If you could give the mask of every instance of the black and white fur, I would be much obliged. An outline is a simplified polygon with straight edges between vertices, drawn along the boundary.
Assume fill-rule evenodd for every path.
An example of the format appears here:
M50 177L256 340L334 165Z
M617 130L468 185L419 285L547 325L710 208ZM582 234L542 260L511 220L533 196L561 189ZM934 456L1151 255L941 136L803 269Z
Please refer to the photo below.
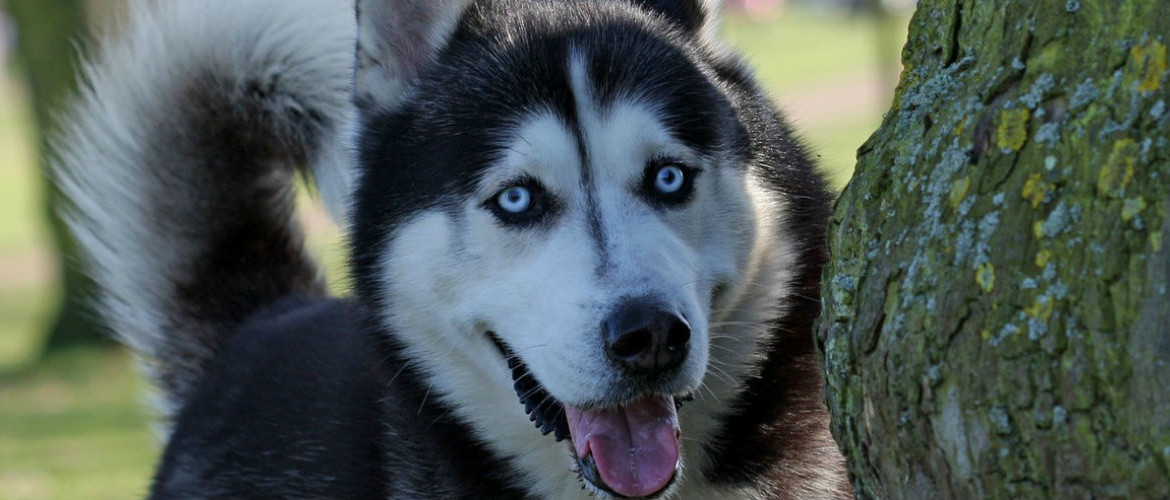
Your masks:
M101 310L120 338L138 352L161 390L169 440L151 491L152 498L585 498L609 493L581 477L580 464L564 441L558 408L608 408L651 393L678 399L681 464L663 498L849 498L843 462L829 434L812 339L829 196L803 147L739 60L714 40L714 6L699 0L357 0L333 0L160 1L136 6L124 34L106 45L85 72L87 83L57 142L57 180L71 201L68 217L102 291ZM631 300L652 301L684 318L692 334L679 367L650 379L630 376L607 357L598 327ZM330 298L295 222L293 180L302 166L349 232L355 297ZM646 174L665 163L695 172L686 199L668 199L647 188ZM502 190L519 184L541 195L542 212L527 219L510 218L495 205ZM543 395L531 417L517 399L518 378Z

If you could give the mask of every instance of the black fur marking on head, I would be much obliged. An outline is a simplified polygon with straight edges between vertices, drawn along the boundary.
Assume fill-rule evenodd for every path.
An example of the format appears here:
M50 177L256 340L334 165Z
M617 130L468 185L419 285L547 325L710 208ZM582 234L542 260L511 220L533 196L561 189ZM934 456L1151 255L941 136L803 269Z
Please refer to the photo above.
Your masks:
M605 109L624 99L650 103L674 138L690 148L703 154L711 154L739 141L738 137L726 135L740 127L727 98L701 70L702 55L689 49L687 41L669 34L658 37L647 37L644 33L645 27L629 20L599 26L593 39L606 40L606 43L588 43L588 74L598 105Z
M542 112L554 113L568 130L579 131L576 107L567 61L574 50L586 58L586 69L597 104L602 108L622 97L643 98L662 111L666 126L677 140L702 154L740 149L745 136L725 96L697 66L703 61L694 44L635 4L615 1L542 3L539 8L520 0L489 0L475 3L464 15L458 29L430 66L421 69L410 98L391 110L363 109L357 147L361 181L355 193L351 231L352 266L358 293L378 302L378 259L397 225L413 214L433 208L453 208L473 191L484 170L503 157L505 145L500 143L527 117Z

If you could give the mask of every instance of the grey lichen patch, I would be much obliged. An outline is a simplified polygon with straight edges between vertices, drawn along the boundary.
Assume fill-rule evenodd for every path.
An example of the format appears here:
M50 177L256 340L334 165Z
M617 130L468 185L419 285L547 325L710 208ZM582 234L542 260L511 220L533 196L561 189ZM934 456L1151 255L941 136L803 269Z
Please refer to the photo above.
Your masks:
M996 406L991 408L989 415L990 420L996 432L1002 436L1010 435L1012 432L1012 427L1011 420L1006 409L1000 406Z
M998 230L1000 223L1000 211L992 211L982 216L977 227L977 238L975 246L975 265L978 266L990 262L991 252L991 240Z
M1124 79L1124 72L1121 70L1116 70L1113 74L1108 88L1105 92L1105 98L1112 101L1115 97L1118 90L1122 87L1122 83Z
M930 367L928 374L928 379L932 385L937 385L943 379L941 368L939 365L935 364Z
M1078 110L1092 102L1096 101L1100 96L1100 91L1094 83L1092 78L1087 78L1075 90L1069 104L1070 110Z
M1055 306L1055 301L1050 295L1042 294L1036 298L1034 303L1024 310L1024 314L1028 329L1028 339L1034 341L1038 341L1046 335L1049 329L1048 324L1053 314Z
M1019 98L1020 102L1030 109L1034 109L1038 108L1048 94L1055 86L1055 78L1050 74L1043 74L1033 84L1029 92Z
M1045 237L1050 238L1055 237L1066 231L1070 223L1070 216L1065 201L1061 200L1044 221L1042 228L1043 233Z
M1054 406L1052 411L1053 415L1052 420L1054 425L1062 425L1066 423L1068 419L1068 412L1063 406L1058 405Z
M1021 332L1020 328L1014 324L1010 323L1005 323L997 334L988 339L989 343L994 347L998 347L1005 341L1015 336Z
M1059 280L1051 285L1050 289L1052 293L1052 296L1059 300L1063 300L1069 297L1069 288L1067 284Z
M1148 137L1142 140L1140 152L1140 158L1142 163L1147 163L1151 161L1150 155L1152 151L1153 139ZM1157 171L1150 171L1150 175L1156 178L1157 176Z
M1059 142L1061 134L1060 135L1061 124L1049 122L1041 125L1035 135L1035 140L1040 143L1048 145L1054 145Z
M963 417L963 410L957 387L953 385L947 388L942 398L941 415L934 429L935 440L947 451L952 460L952 471L961 479L971 478L973 471L966 433L967 429Z

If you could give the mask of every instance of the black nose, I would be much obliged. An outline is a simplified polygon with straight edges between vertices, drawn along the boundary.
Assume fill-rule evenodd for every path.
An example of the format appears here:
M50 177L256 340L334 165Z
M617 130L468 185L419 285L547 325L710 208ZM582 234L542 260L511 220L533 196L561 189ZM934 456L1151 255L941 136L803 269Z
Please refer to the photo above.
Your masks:
M656 374L677 368L685 358L689 347L690 327L682 318L653 301L644 299L636 299L623 302L602 324L608 355L622 366L640 374Z

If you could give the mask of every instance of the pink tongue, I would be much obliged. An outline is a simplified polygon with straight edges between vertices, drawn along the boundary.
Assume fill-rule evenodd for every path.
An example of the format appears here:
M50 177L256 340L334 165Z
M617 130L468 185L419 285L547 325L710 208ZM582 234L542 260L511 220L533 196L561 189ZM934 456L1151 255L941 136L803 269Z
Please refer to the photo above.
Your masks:
M645 497L661 491L672 479L679 459L678 422L674 399L668 396L657 396L636 401L622 407L596 411L588 411L566 405L566 414L575 451L582 459L591 453L603 482L614 492L627 497Z

